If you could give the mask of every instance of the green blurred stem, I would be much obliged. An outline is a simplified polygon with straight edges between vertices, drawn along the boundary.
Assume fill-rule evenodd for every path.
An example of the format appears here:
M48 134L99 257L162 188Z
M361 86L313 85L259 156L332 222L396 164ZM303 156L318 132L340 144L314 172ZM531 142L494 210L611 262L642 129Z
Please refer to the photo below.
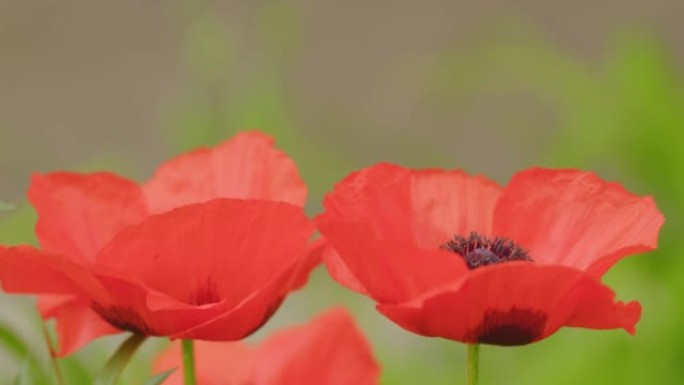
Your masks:
M185 385L196 385L195 361L194 354L194 349L193 340L187 339L182 341L183 366Z
M134 354L146 339L146 335L134 334L124 342L115 353L107 362L102 370L96 378L94 384L97 385L114 385L117 381L123 371Z
M479 360L480 344L468 344L467 374L467 385L477 385L479 381Z
M59 364L59 363L56 357L57 353L54 347L46 324L44 320L41 320L41 326L43 335L49 351L50 358L50 362L54 372L56 380L58 385L65 385Z

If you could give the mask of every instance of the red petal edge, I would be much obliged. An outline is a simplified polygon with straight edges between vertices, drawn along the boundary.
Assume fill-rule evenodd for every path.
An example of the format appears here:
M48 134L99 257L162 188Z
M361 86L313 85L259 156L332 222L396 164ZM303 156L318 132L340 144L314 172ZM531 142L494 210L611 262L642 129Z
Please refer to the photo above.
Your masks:
M474 270L459 284L444 288L404 304L378 304L377 309L403 328L418 334L428 336L437 336L466 343L487 343L501 345L520 345L541 340L549 336L563 326L570 326L594 329L609 329L622 328L631 333L640 317L641 309L637 302L623 303L614 301L615 293L596 279L576 269L560 266L544 266L522 262L512 262Z
M656 249L658 235L664 219L651 197L640 197L627 192L621 185L604 181L592 173L575 170L557 170L534 168L516 174L507 186L495 211L494 229L497 236L509 237L523 246L534 260L543 263L560 264L587 271L594 276L600 277L617 261L628 255Z
M373 356L370 345L355 324L350 314L342 308L335 308L318 316L305 325L280 331L266 339L258 348L255 354L255 363L258 369L255 373L255 383L266 385L287 385L291 384L308 385L330 384L345 385L377 385L380 370L379 365Z
M174 158L161 165L150 180L143 187L150 210L154 213L161 213L183 205L208 201L217 198L259 199L281 201L303 206L306 199L306 186L301 178L294 162L283 152L275 148L273 138L258 132L245 132L237 135L214 148L201 148Z
M84 265L92 264L98 251L120 230L141 220L146 216L146 208L142 191L138 185L131 181L108 172L101 172L86 174L63 172L56 172L47 174L33 174L28 192L28 198L37 211L38 219L36 226L36 234L44 250L65 255Z

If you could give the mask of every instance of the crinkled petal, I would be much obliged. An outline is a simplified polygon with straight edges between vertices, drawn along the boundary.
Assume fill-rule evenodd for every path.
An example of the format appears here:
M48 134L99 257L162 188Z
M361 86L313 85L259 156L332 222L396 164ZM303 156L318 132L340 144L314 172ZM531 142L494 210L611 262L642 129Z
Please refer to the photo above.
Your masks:
M380 302L402 302L454 280L466 271L461 257L440 250L440 246L452 239L456 234L465 235L472 231L487 233L491 230L493 209L502 189L495 183L479 176L470 176L460 171L449 171L437 169L413 170L390 164L379 164L353 173L336 185L334 191L326 196L324 202L325 212L314 219L318 228L334 249L325 259L326 265L334 279L353 290L367 293Z
M214 148L202 148L179 156L161 165L154 175L144 186L145 195L150 209L153 213L161 213L183 205L208 201L217 198L261 199L288 202L302 207L306 198L306 188L293 161L284 153L274 147L273 138L258 132L239 133L231 139Z
M601 276L616 262L627 255L653 250L656 246L659 231L664 221L663 216L656 207L652 198L633 195L616 183L605 182L592 173L575 170L554 170L535 168L516 174L507 186L495 210L494 231L496 235L511 238L526 248L533 259L542 263L561 264L590 272L593 276Z
M473 231L482 234L491 234L494 208L502 192L502 188L494 182L482 176L471 176L460 170L425 169L413 171L411 189L414 235L417 243L420 247L428 249L438 248L456 235L466 235Z
M329 219L337 219L368 223L379 238L411 243L418 247L431 250L439 248L456 234L466 235L472 231L487 233L491 232L493 210L502 190L497 184L481 176L471 176L459 170L426 169L414 170L395 165L382 163L353 173L336 185L334 191L326 196L324 200L325 211L323 215Z
M255 383L261 385L317 385L321 384L338 385L374 385L378 383L380 368L372 353L370 346L361 332L356 326L351 316L343 308L337 308L320 315L305 325L281 331L269 337L260 345L255 354Z
M55 172L47 174L34 174L28 192L28 197L38 214L38 221L36 227L36 234L43 248L53 252L62 254L86 265L93 263L96 254L116 233L125 227L138 222L147 214L142 191L139 186L131 181L107 172L84 174L64 172Z
M512 262L474 270L460 283L437 291L403 304L378 304L378 310L402 327L417 334L428 336L437 336L466 343L485 343L499 345L521 345L540 340L549 336L563 326L570 326L594 329L609 329L622 328L633 334L642 310L637 302L616 302L614 292L595 278L576 269L562 266L539 265L522 262Z
M459 279L467 270L461 256L442 250L422 250L411 245L378 238L368 223L357 223L338 220L329 220L324 216L319 216L316 221L319 230L326 238L339 255L340 260L331 259L326 263L333 277L342 278L341 283L349 284L350 288L358 290L360 286L366 289L370 296L381 302L402 302ZM341 259L344 265L338 263ZM356 280L351 279L352 275Z
M383 163L352 173L336 185L333 192L326 194L323 204L326 211L318 217L325 218L326 222L339 220L368 223L378 238L398 240L409 243L413 242L413 232L412 228L410 186L410 170L396 165Z

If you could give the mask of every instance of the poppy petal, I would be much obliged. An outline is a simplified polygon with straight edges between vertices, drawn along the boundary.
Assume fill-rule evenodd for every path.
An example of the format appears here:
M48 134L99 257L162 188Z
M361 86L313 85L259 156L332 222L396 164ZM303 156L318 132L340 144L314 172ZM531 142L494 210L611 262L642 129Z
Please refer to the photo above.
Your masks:
M515 174L504 192L495 211L495 234L513 239L524 247L535 261L570 266L587 271L599 277L621 258L631 254L649 251L656 247L659 230L665 220L656 207L652 198L635 196L616 183L605 182L592 173L575 170L554 170L535 168Z
M104 320L96 313L91 309L90 302L77 299L69 302L53 310L53 316L56 320L58 341L60 348L57 354L60 357L65 357L71 354L95 339L102 336L119 333L122 331L116 328Z
M337 264L338 260L326 261L328 269L332 271L332 277L343 277L341 284L349 283L352 289L359 289L359 284L367 290L370 296L381 302L402 302L459 279L467 270L462 258L452 253L442 250L425 250L419 249L410 244L378 239L368 223L358 223L335 220L328 221L325 216L319 216L316 222L320 231L338 253L345 265ZM349 271L358 281L350 279Z
M364 295L369 295L367 290L345 263L331 245L327 243L322 251L324 260L328 273L335 281L351 290Z
M313 227L300 207L283 202L229 199L217 199L206 203L185 206L163 214L151 216L138 225L130 227L121 232L99 253L95 270L100 274L115 276L144 283L148 287L188 304L198 306L223 301L229 308L235 306L273 280L291 271L306 253L307 242L313 232Z
M0 280L3 290L10 293L29 294L47 294L70 295L87 298L97 299L98 301L107 302L109 297L108 293L99 281L83 266L66 257L28 246L22 246L8 247L0 246Z
M574 326L594 329L607 329L622 328L632 334L640 316L640 307L635 301L627 304L614 301L614 292L594 278L578 270L562 266L539 265L522 262L512 262L474 270L461 283L428 294L423 297L404 304L378 304L378 310L405 329L421 335L441 337L467 343L484 343L509 346L526 344L546 338L563 326Z
M353 173L336 185L334 191L325 197L324 204L326 210L323 216L369 223L381 238L411 242L423 249L436 249L458 234L468 234L471 230L486 234L491 231L493 210L502 190L496 183L481 176L471 176L459 170L450 171L439 169L413 170L390 164L382 163Z
M275 148L273 138L258 132L239 133L231 139L214 148L201 148L174 158L160 166L154 175L143 187L150 211L154 213L161 213L180 206L208 201L217 198L261 199L287 202L303 207L306 197L306 186L302 180L294 163L286 154Z
M195 341L194 346L197 382L202 385L251 384L253 369L253 357L254 349L241 342L221 342ZM153 364L154 372L158 373L177 368L179 368L164 381L164 385L184 385L181 357L182 357L180 342L174 342L170 347L162 352L155 360Z
M279 277L275 276L270 283L264 284L261 289L251 295L235 307L224 306L227 310L213 318L182 331L173 334L170 338L195 339L214 341L236 341L247 337L261 328L279 308L289 292L301 288L305 283L311 270L315 265L311 261L317 261L320 248L315 246L315 241L313 252L294 266L285 274Z
M148 287L139 282L99 273L96 278L105 285L111 294L111 299L109 303L93 303L93 308L103 319L120 329L146 335L167 336L192 327L214 318L225 311L225 304L221 302L199 306L193 306L182 302Z
M411 243L413 239L412 232L410 190L410 170L396 165L381 163L352 173L336 185L332 193L326 194L323 204L326 212L319 216L331 221L336 219L368 223L376 235L383 239L393 239Z
M139 222L147 213L141 189L137 184L114 174L103 172L84 174L64 172L55 172L47 174L34 174L28 191L28 198L38 213L38 221L36 225L36 235L44 249L70 257L86 265L92 263L98 250L105 244L119 231L126 226Z
M287 291L292 291L297 290L305 286L308 281L311 271L320 264L327 247L327 240L320 238L308 244L303 258L301 258L291 274L292 278L292 282Z
M43 318L50 318L54 316L61 307L66 306L78 299L78 297L73 295L64 295L44 294L38 296L37 300L36 305L40 313Z
M329 311L317 317L305 325L281 331L269 337L260 345L255 353L255 383L262 385L287 385L291 384L308 385L328 384L333 385L373 385L378 383L379 367L365 338L356 326L351 316L342 307Z
M170 339L195 339L211 341L236 341L247 337L258 330L277 310L282 302L282 288L274 283L255 293L244 301L221 314L204 322L171 335Z
M471 176L460 170L423 169L413 171L411 190L414 234L418 246L427 249L436 249L457 235L466 235L473 231L482 234L491 234L494 208L502 192L502 188L494 182L482 176Z

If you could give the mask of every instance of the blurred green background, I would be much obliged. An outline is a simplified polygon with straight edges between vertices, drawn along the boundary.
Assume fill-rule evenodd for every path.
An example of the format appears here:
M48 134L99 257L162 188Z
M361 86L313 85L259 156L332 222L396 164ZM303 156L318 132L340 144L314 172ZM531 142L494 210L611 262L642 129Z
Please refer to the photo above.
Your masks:
M635 193L654 195L667 220L657 252L622 261L605 278L623 300L639 299L645 309L635 337L618 330L605 332L565 329L543 342L519 348L483 347L481 380L483 384L680 384L684 375L684 240L684 92L681 76L684 56L680 1L547 2L542 0L476 2L439 0L378 2L344 1L105 1L0 0L0 200L18 204L17 210L0 214L0 243L35 242L32 231L35 215L22 198L32 171L109 169L143 181L164 158L199 145L214 144L243 129L258 128L275 136L278 144L294 158L310 188L308 213L319 213L322 194L349 171L383 160L416 167L439 166L483 173L503 183L516 171L533 165L590 168L609 180L619 180ZM372 302L339 288L318 268L307 288L291 296L275 317L253 340L285 325L302 322L337 302L350 307L372 342L383 369L382 384L464 384L465 346L456 343L410 335L375 313ZM35 383L51 384L47 349L41 335L40 322L29 297L0 296L0 384L11 383L23 366L29 367ZM102 338L61 363L69 384L87 384L124 336ZM165 344L160 340L148 342L120 383L140 384L149 373L149 358Z

